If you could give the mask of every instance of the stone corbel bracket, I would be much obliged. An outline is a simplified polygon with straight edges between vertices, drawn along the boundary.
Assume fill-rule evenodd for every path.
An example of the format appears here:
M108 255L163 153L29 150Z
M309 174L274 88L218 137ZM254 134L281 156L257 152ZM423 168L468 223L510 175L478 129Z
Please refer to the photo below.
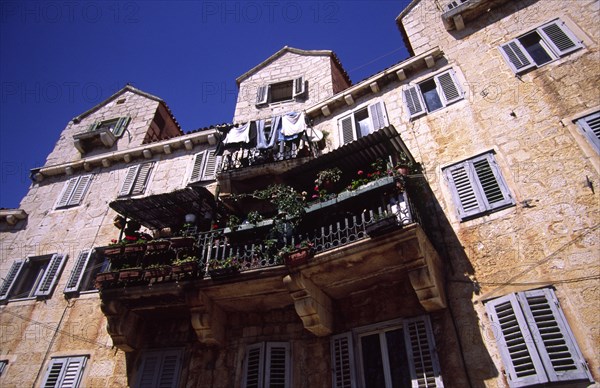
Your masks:
M325 293L300 273L293 273L284 277L283 281L290 293L290 295L294 301L296 311L302 321L305 328L317 336L326 336L332 334L333 327L332 301Z
M192 294L187 294L187 302L190 306L191 320L192 327L195 332L199 342L208 345L222 346L225 341L225 333L226 315L222 309L207 296L202 292L199 291Z
M110 301L101 303L101 309L107 319L107 331L113 341L114 346L126 352L131 352L140 348L140 334L142 331L142 322L139 316L125 308L122 304L116 301Z

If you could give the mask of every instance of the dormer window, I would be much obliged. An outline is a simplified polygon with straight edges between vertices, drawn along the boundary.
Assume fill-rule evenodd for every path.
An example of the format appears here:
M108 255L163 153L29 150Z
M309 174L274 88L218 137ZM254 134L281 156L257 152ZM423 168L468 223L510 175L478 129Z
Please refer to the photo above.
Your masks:
M294 100L299 97L302 97L306 92L306 82L303 77L299 77L292 80L288 80L281 82L260 86L258 88L256 105L258 106Z
M95 148L103 146L108 148L113 146L116 139L122 136L130 120L130 117L119 117L108 120L97 121L92 124L84 131L73 136L75 146L81 154L84 154Z
M128 117L120 117L117 118L96 122L91 125L88 130L91 131L95 131L99 132L104 131L109 131L117 138L121 136L124 132L129 122L130 118Z

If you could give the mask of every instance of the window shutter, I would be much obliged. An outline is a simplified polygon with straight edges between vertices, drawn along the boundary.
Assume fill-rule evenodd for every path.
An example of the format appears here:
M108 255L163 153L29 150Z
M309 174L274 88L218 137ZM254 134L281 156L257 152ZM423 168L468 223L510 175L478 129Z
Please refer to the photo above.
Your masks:
M69 202L69 200L74 191L77 184L79 177L74 177L76 178L70 178L65 185L61 194L59 198L59 200L55 208L59 208L63 207L68 206Z
M412 382L412 387L443 387L443 383L441 377L430 322L427 316L413 318L404 320L403 325L403 329Z
M196 182L200 180L202 176L203 167L204 163L204 156L206 155L206 151L203 151L195 155L193 163L192 172L190 178L190 183Z
M88 263L92 254L92 250L82 250L78 256L77 262L71 273L71 274L64 291L65 294L79 291L81 281L88 265Z
M578 120L577 123L579 127L598 153L600 153L600 111L591 115L585 117Z
M423 100L422 96L417 86L412 86L407 88L403 91L404 99L404 103L409 113L409 117L412 118L422 115L426 113L425 104Z
M486 209L491 209L510 204L512 203L512 198L509 191L491 154L486 154L473 160L472 164L479 182L479 186L482 191L481 194L487 203L485 205Z
M118 196L126 196L130 194L133 187L138 170L140 166L141 165L135 165L137 166L132 166L128 168L125 179L119 192Z
M263 85L265 86L259 86L257 90L257 98L256 105L266 104L268 100L268 85Z
M265 387L278 387L285 388L290 387L290 349L288 343L283 343L271 342L266 344L266 356Z
M142 357L141 365L135 386L133 387L142 388L175 388L178 386L182 360L182 352L179 348L161 351L145 352Z
M78 205L81 201L86 192L91 180L91 175L80 176L76 185L72 195L67 204L70 206Z
M161 388L176 388L178 384L179 378L179 373L181 368L181 364L182 352L179 350L171 350L169 351L165 351L163 355L159 373L158 382L155 386Z
M540 358L544 365L550 381L561 381L591 379L583 358L577 346L572 333L552 289L548 288L517 293L517 297L523 309L524 316L534 336L533 342L540 354Z
M478 192L476 192L470 177L470 170L466 161L462 163L451 167L445 170L446 176L449 182L453 198L458 210L459 216L463 219L481 212L485 209L478 196Z
M25 263L25 260L18 259L13 262L0 288L0 301L4 301L10 298L10 292L16 281Z
M216 155L216 150L210 150L206 152L206 161L203 169L202 180L212 180L216 179L216 175L218 164L219 159Z
M293 93L292 97L296 97L301 96L305 93L305 82L304 77L299 77L294 79L293 84Z
M89 125L88 130L88 131L92 131L97 130L95 129L99 126L100 122L98 121L95 122Z
M344 118L339 121L340 131L342 140L342 144L346 144L352 142L355 138L355 133L353 124L352 119L352 115L351 115Z
M113 130L113 135L118 138L122 136L130 120L130 117L120 117L117 122Z
M535 62L533 60L529 54L522 46L520 42L516 39L511 41L506 44L500 46L501 52L507 62L513 71L518 74L536 66Z
M65 261L65 255L59 254L54 254L50 260L47 266L40 283L34 294L36 296L46 296L50 295L57 281Z
M139 165L138 172L131 190L131 195L142 194L147 186L148 178L153 166L153 163L146 163Z
M332 375L333 379L333 388L356 388L355 372L353 352L353 347L352 334L348 332L331 337L331 345L332 367L333 371Z
M388 122L384 104L384 103L380 101L373 104L369 105L369 115L371 119L373 131L376 131L387 126Z
M456 80L455 73L451 70L434 77L442 92L441 95L444 100L444 104L445 106L459 100L463 99L463 94L461 89Z
M83 356L79 357L57 358L51 360L48 371L42 384L42 387L47 388L76 388L80 385L82 376L87 360L87 356Z
M582 47L581 41L576 38L567 27L563 21L557 20L538 28L538 32L542 35L552 48L559 56L563 56Z
M264 367L263 358L263 354L264 344L262 343L247 346L244 367L244 375L243 387L248 388L262 388L263 374Z
M67 363L67 359L62 358L60 359L53 359L49 367L48 372L44 381L41 387L48 388L60 387L60 379L63 369Z
M146 387L150 388L154 386L159 374L160 354L156 352L148 354L144 354L142 362L136 387L140 388L144 388Z

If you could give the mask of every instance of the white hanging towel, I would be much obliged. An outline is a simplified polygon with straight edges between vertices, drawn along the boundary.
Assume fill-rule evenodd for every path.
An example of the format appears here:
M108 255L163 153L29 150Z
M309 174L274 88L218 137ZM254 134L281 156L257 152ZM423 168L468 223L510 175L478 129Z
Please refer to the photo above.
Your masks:
M304 112L292 112L286 114L282 116L282 134L287 137L299 134L306 130L305 116Z
M249 143L250 127L251 121L250 121L239 127L235 127L231 128L226 137L223 141L224 144L239 143Z

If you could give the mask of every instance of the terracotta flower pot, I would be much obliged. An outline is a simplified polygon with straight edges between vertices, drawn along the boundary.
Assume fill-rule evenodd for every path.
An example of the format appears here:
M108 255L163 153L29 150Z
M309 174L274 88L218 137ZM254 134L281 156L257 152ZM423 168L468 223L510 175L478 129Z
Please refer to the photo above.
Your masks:
M198 267L198 263L196 262L188 262L177 265L174 265L170 268L173 274L194 273L197 271Z
M302 248L295 251L287 253L284 256L285 261L286 265L291 266L296 266L307 263L314 255L313 249L309 248Z

